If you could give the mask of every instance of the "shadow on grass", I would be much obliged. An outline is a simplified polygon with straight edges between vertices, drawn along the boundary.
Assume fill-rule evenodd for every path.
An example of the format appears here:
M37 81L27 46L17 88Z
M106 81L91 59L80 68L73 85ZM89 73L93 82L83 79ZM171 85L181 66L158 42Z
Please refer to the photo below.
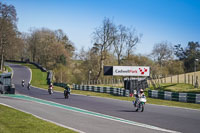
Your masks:
M164 85L160 87L163 89L164 89L168 87L176 86L178 84L170 84L168 85Z

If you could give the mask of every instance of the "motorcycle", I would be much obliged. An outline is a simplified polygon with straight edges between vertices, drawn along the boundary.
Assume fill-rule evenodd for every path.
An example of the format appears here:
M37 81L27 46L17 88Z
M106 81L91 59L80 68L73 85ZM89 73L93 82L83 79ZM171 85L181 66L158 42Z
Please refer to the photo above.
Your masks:
M53 94L53 88L51 87L49 87L48 91L50 95Z
M28 84L27 89L30 90L30 86Z
M140 111L143 112L144 110L144 106L146 102L147 101L145 96L143 95L142 97L138 98L136 105L136 112Z
M64 90L64 95L65 99L68 99L69 98L69 94L71 94L66 90Z
M22 86L23 88L25 85L23 81Z

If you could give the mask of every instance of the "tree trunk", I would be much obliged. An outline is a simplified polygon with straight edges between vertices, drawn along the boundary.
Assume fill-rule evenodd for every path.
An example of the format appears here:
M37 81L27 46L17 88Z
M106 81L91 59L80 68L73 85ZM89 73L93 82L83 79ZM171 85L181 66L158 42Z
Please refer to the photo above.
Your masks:
M2 50L1 59L1 71L3 71L3 52Z
M104 62L104 58L102 54L101 56L100 63L100 67L99 72L96 79L97 81L101 75L103 68Z
M3 53L4 53L3 46L3 41L1 37L1 71L3 71L3 59L4 61L3 56L4 56Z
M120 59L120 55L118 55L118 65L122 64L121 63Z
M103 68L103 64L104 60L102 58L100 61L100 67L99 72L97 76L96 80L98 80L102 72Z

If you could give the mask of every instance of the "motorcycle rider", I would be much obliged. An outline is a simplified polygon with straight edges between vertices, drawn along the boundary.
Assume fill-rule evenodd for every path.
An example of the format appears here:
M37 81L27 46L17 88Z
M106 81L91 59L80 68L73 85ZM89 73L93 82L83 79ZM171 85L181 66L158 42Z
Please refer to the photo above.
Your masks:
M138 93L137 91L135 95L136 101L135 99L134 105L136 108L136 103L139 101L137 100L143 96L145 96L144 91L143 89L140 89Z
M70 96L71 89L67 83L65 87L64 90L65 88L64 93L66 91Z
M24 87L25 83L24 79L23 81L22 79L22 87Z
M49 85L49 92L50 90L53 94L53 84L51 82Z
M54 84L50 83L49 88L52 89L53 89L53 85Z
M31 85L29 81L28 84L28 86L27 87L29 91Z

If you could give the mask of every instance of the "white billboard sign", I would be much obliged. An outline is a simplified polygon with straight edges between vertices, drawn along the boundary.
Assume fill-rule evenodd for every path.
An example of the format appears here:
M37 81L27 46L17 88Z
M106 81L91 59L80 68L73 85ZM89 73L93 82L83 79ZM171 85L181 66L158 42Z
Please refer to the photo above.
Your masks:
M150 67L146 66L113 66L113 75L116 76L149 76L150 74Z

